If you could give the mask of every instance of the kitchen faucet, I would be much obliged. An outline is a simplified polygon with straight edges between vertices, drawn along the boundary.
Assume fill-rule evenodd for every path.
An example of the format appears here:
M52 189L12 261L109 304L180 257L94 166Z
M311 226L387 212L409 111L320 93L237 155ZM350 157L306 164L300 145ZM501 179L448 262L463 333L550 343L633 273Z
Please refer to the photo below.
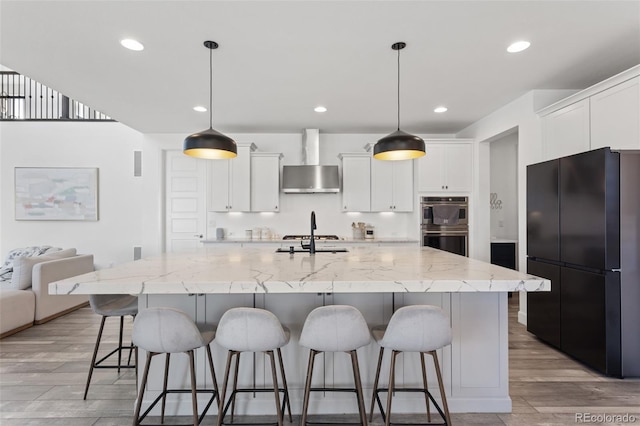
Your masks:
M317 229L316 223L315 212L313 211L311 212L310 235L310 245L309 243L310 254L315 254L316 250L315 249L315 243L314 230Z

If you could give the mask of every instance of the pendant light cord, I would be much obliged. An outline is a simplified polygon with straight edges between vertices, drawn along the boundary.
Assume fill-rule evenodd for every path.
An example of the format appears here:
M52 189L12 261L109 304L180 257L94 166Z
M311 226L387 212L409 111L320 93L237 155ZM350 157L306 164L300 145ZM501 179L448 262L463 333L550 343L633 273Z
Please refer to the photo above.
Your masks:
M397 129L399 132L400 128L400 49L398 49L397 52L398 53L397 58L397 122L398 124Z
M209 102L210 122L210 129L212 129L212 83L213 79L212 74L213 74L212 61L212 53L213 49L209 48L210 54L210 85Z

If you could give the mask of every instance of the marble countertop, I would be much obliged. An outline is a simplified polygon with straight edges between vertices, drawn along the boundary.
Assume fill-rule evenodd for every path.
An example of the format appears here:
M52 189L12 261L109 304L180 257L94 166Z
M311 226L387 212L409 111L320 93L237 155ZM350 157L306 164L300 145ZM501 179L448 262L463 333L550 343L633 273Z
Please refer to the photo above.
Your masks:
M255 247L211 246L188 252L169 253L128 263L51 283L48 290L52 294L173 294L288 293L462 292L549 291L551 281L509 269L428 247L395 246L354 246L346 253L317 253L313 256L307 253L276 253L272 247Z
M350 244L373 243L387 243L410 244L418 244L420 241L416 239L398 238L391 237L389 238L361 239L320 240L316 240L316 245L325 245L329 246L337 244L341 245ZM210 240L201 240L203 244L248 243L263 244L268 243L277 244L300 245L300 240L267 239L258 239L236 238L238 239ZM308 239L303 241L308 244Z

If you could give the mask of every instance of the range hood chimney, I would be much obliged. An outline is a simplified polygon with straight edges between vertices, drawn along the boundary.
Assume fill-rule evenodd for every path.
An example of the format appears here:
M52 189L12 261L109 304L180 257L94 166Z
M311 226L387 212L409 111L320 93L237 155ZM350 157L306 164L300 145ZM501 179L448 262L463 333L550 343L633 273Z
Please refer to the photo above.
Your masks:
M302 150L301 155L302 161L302 165L287 165L283 166L283 177L282 190L286 193L336 193L340 191L340 183L339 179L338 166L334 165L319 165L319 145L320 141L318 129L304 129L302 136Z

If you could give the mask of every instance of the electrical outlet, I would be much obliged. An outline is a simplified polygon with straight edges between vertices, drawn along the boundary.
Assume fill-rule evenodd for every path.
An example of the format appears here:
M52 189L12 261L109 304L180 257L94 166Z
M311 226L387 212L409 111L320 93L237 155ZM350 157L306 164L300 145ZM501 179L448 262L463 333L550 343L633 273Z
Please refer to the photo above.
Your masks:
M499 220L498 222L498 226L502 228L503 226L504 228L504 222L503 220Z

